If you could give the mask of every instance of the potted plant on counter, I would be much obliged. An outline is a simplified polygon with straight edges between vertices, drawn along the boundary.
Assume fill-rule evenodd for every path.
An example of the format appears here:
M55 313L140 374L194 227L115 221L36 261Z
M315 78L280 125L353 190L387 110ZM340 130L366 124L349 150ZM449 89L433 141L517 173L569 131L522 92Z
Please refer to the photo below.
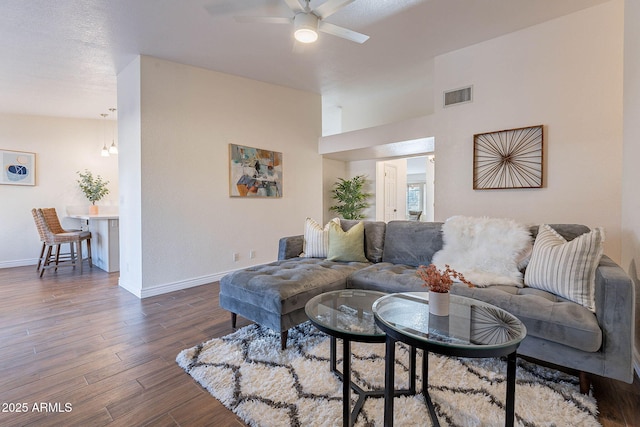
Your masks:
M92 204L89 211L90 215L95 215L99 213L98 206L94 203L104 198L109 192L107 186L110 182L105 180L99 175L95 176L88 170L86 168L84 173L77 172L80 178L77 181L81 190L85 196Z

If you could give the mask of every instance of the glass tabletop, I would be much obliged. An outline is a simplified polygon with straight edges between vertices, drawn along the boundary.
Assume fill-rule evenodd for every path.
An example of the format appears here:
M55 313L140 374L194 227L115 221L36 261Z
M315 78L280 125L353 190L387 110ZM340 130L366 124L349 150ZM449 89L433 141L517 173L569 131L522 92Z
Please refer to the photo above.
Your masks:
M376 325L372 310L373 303L378 299L386 295L385 293L366 290L341 290L321 294L308 301L305 307L305 311L310 320L317 326L326 329L329 333L333 332L339 335L348 335L356 337L369 337L376 338L385 337L385 333Z
M450 316L437 316L429 313L428 300L428 292L412 292L410 293L390 294L377 300L372 307L375 316L384 326L416 340L447 347L465 349L480 348L484 349L508 347L519 343L526 335L526 328L519 319L502 309L481 301L457 295L450 295Z

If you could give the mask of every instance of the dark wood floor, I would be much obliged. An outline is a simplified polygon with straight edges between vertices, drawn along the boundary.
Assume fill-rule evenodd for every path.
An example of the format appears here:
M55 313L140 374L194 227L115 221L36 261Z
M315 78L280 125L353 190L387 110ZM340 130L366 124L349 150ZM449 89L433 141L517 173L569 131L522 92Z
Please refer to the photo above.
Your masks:
M96 426L107 425L130 426L244 426L242 422L197 384L175 362L176 355L183 349L231 332L229 314L218 307L218 283L211 284L141 300L117 286L118 273L109 274L94 268L80 275L78 271L63 269L56 273L48 271L42 279L38 278L34 267L0 269L0 422L1 426ZM640 383L637 378L633 385L596 377L593 382L604 426L640 425ZM246 320L238 318L239 326L247 324Z

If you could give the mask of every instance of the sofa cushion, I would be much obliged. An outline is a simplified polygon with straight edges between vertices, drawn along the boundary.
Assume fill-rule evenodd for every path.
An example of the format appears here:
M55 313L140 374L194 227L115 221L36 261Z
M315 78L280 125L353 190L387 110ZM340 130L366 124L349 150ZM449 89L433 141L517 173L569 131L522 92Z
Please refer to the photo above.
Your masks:
M386 227L386 223L382 221L363 221L364 227L364 239L365 255L370 262L376 263L382 261L385 235ZM354 220L347 220L341 219L340 223L343 230L347 231L357 224L362 221Z
M487 302L506 310L520 319L526 326L528 335L544 339L587 352L596 352L601 348L603 337L595 314L580 305L548 292L542 290L530 288L520 288L508 285L499 285L486 288L470 288L463 284L454 283L451 290L453 294L461 295Z
M442 223L438 222L398 221L392 221L387 224L385 238L383 257L382 261L397 264L403 264L416 267L430 264L434 254L442 248Z
M364 250L364 224L361 222L347 231L343 231L340 225L334 223L329 225L329 250L327 256L327 261L360 262L368 262Z
M454 283L450 292L490 303L506 310L520 319L526 326L528 335L545 339L587 352L594 352L599 350L602 344L602 332L594 314L582 306L546 291L530 288L521 288L510 285L497 285L486 288L471 288L461 283ZM347 280L347 288L374 290L388 293L426 291L422 285L422 281L416 274L416 267L382 262L365 267L354 272Z
M564 238L568 241L570 241L577 237L590 231L590 228L584 225L580 224L547 224ZM535 239L539 230L539 224L530 227L530 232L533 238Z
M368 266L353 273L347 280L347 287L357 289L372 290L389 293L425 291L428 290L422 286L423 282L416 274L416 267L409 266L401 264L396 264L384 262Z
M345 289L346 285L346 278L354 272L369 265L368 263L350 263L334 262L316 258L294 258L242 269L226 275L220 281L220 294L240 301L244 301L249 305L258 306L275 313L285 314L303 308L308 300L319 294L333 290Z

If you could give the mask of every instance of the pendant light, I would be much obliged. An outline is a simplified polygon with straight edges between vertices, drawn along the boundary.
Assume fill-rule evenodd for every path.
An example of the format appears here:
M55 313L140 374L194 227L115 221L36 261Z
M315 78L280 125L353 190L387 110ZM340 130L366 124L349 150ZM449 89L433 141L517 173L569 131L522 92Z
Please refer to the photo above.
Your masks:
M105 113L101 113L103 114L99 114L103 117L103 147L101 151L101 156L105 157L109 157L110 156L109 151L106 145L106 117L109 115Z
M115 144L115 132L112 126L112 143L108 151L111 154L118 154L118 149L116 145ZM113 116L116 110L115 108L110 108L109 111L110 111Z

